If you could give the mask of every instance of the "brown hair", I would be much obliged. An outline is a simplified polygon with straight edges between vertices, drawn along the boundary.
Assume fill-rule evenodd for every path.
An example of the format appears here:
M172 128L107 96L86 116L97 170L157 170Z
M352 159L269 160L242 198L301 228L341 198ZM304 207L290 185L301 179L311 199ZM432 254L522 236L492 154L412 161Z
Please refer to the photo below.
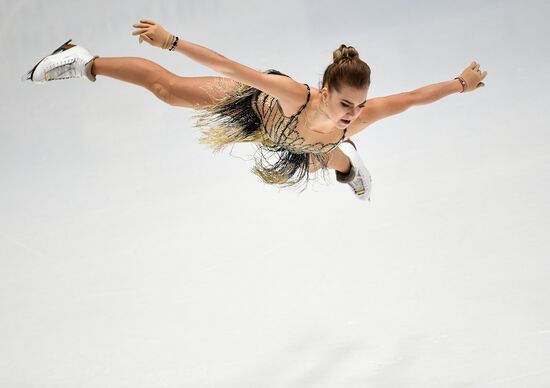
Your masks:
M328 66L324 73L321 88L327 86L330 92L334 89L339 93L342 85L358 88L370 87L370 78L371 70L367 63L360 59L358 51L353 47L342 44L340 47L333 51L333 63Z

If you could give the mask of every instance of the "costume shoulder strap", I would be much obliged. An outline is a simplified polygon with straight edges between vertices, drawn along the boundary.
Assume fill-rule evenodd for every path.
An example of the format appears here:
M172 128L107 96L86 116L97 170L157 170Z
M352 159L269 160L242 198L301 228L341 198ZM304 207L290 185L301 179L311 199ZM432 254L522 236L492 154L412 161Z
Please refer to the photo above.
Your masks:
M309 85L304 83L307 89L307 97L306 101L298 111L293 115L290 117L294 117L300 114L302 110L306 107L310 99L310 89ZM277 70L273 69L269 69L265 71L265 72L269 74L274 74L284 76L291 78L291 77Z
M292 116L296 116L300 114L302 110L306 107L310 99L310 89L309 85L305 84L304 85L306 86L307 90L307 97L306 102L301 106L302 107L298 110L299 111Z

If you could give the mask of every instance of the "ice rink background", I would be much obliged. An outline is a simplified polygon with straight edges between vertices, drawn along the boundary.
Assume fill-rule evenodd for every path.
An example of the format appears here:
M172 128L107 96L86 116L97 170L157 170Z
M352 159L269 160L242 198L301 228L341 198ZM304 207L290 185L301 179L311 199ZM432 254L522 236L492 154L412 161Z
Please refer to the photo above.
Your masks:
M548 50L550 5L544 1L215 1L1 1L0 233L0 387L135 387L297 388L360 387L550 387L549 128L547 121L550 56ZM255 69L275 68L317 88L334 49L343 43L356 47L373 72L369 97L388 95L451 79L475 59L488 73L485 88L471 93L453 94L430 105L419 106L370 126L353 139L374 179L371 202L357 201L348 187L336 182L315 185L302 194L265 185L250 172L252 145L240 144L217 155L201 144L189 110L166 105L141 87L100 76L95 84L81 78L38 85L20 82L20 76L69 37L97 56L144 56L183 76L218 75L182 55L139 44L130 25L148 17L184 39L206 46Z

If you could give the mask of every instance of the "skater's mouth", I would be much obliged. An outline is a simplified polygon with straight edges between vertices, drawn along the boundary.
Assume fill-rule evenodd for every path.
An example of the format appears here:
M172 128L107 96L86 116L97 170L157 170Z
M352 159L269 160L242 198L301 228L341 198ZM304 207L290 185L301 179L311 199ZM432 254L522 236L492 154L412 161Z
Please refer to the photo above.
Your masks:
M351 120L349 120L341 119L341 122L345 124L350 124L351 122Z

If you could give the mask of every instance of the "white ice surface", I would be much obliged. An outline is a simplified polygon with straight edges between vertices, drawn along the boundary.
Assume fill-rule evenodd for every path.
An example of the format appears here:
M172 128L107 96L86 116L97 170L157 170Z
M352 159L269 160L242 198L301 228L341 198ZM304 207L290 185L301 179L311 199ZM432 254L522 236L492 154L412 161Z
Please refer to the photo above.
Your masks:
M550 208L549 47L548 43L550 6L546 1L211 1L107 1L1 0L0 213L0 388L50 387L55 388L168 388L491 387L550 387ZM22 74L69 37L98 56L143 56L183 76L218 75L182 55L138 44L131 25L141 18L151 18L185 39L200 44L256 69L275 68L316 88L334 50L341 42L355 46L372 70L371 97L393 94L454 78L474 59L488 72L485 88L472 93L456 94L378 122L354 138L374 180L371 202L358 202L345 184L315 185L302 194L265 185L250 171L252 146L243 143L218 155L199 143L189 110L166 105L138 86L99 76L96 84L83 79L36 85L19 81Z

